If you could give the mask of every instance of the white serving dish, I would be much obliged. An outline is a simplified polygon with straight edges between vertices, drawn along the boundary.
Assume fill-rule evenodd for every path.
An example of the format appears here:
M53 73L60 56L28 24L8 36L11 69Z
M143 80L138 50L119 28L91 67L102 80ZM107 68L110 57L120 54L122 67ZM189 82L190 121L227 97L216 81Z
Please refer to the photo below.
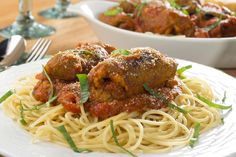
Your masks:
M173 148L170 152L154 154L156 153L136 154L140 157L236 157L236 151L235 147L236 143L236 102L236 79L218 70L192 62L181 60L177 60L179 67L191 64L194 67L185 72L186 77L196 77L207 81L214 91L215 95L222 99L225 90L227 90L226 104L234 106L232 110L229 114L225 114L224 125L221 125L201 135L199 140L195 147L193 148L187 146L182 148ZM122 153L105 153L101 152L83 153L75 153L69 148L54 144L49 142L37 141L36 143L32 143L32 136L25 130L19 126L1 110L2 104L0 104L0 154L4 155L4 157L130 157L132 156ZM3 72L0 73L0 96L10 89L12 89L17 80L25 76L34 75L42 71L42 66L49 60L46 59L33 62L12 67ZM222 113L228 112L226 111Z
M177 58L184 59L196 62L210 66L224 68L236 68L236 37L232 38L218 38L204 39L194 38L176 37L158 36L141 33L134 32L125 30L111 26L102 22L97 19L98 15L106 10L111 7L117 4L116 2L103 1L91 0L86 0L70 6L68 10L76 12L87 19L90 24L98 37L102 41L114 45L120 48L144 47L151 47L155 48L169 56Z

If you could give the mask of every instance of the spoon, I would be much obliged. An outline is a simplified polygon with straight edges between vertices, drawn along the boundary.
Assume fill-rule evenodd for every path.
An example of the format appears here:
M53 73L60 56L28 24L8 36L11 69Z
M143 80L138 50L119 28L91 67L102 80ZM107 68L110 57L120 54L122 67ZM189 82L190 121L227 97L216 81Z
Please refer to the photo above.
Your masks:
M5 69L10 66L14 64L21 56L25 50L26 43L23 37L19 35L12 35L10 39L6 39L0 43L0 66L4 69Z

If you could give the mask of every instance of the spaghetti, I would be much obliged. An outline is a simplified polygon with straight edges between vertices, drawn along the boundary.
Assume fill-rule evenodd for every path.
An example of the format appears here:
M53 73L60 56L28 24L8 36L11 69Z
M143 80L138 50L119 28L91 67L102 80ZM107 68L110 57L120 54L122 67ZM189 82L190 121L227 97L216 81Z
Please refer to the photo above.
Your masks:
M181 81L181 86L183 93L177 96L172 103L188 112L186 114L179 112L179 111L169 107L163 108L159 110L150 110L143 113L134 112L130 113L123 112L119 114L101 121L99 121L97 117L92 116L84 110L84 106L80 105L81 114L76 114L66 111L61 104L54 106L43 105L35 109L35 105L39 105L41 103L35 100L32 94L33 89L37 82L37 80L33 77L26 77L19 80L16 84L14 93L3 102L3 110L7 115L18 122L22 127L33 135L33 141L36 141L37 139L54 142L64 146L69 146L66 140L57 128L64 125L68 133L71 137L78 148L85 148L93 151L106 152L115 152L113 153L123 152L123 150L115 144L110 126L110 121L112 120L117 139L123 148L133 153L156 153L165 152L175 148L176 146L180 147L188 145L194 135L194 127L195 123L200 123L200 134L221 124L222 115L219 109L210 107L204 102L197 98L196 93L214 102L214 97L213 92L209 85L204 81L197 78L186 78ZM21 123L22 115L26 123L24 124Z

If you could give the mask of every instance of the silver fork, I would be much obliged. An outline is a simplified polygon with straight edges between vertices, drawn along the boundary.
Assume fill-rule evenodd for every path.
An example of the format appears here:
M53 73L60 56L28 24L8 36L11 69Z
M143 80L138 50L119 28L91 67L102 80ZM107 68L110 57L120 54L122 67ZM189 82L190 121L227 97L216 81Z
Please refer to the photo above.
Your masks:
M40 38L34 45L30 51L29 56L25 62L27 63L35 61L42 59L45 55L51 43L51 40L45 39Z

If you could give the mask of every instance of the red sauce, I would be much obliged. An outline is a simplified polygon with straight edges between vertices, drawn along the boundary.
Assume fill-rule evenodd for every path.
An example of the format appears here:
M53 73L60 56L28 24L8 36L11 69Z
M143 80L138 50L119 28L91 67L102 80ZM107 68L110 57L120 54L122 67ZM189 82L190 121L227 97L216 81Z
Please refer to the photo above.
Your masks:
M139 112L143 112L147 111L151 109L159 109L167 106L166 105L162 100L161 100L149 94L140 94L124 100L114 100L110 102L98 103L88 103L87 102L86 107L91 114L101 119L105 119L112 116L116 115L122 112L135 112L133 111ZM170 101L174 99L180 92L181 91L179 87L171 88L164 87L159 89L158 88L158 92L162 93L165 98Z

